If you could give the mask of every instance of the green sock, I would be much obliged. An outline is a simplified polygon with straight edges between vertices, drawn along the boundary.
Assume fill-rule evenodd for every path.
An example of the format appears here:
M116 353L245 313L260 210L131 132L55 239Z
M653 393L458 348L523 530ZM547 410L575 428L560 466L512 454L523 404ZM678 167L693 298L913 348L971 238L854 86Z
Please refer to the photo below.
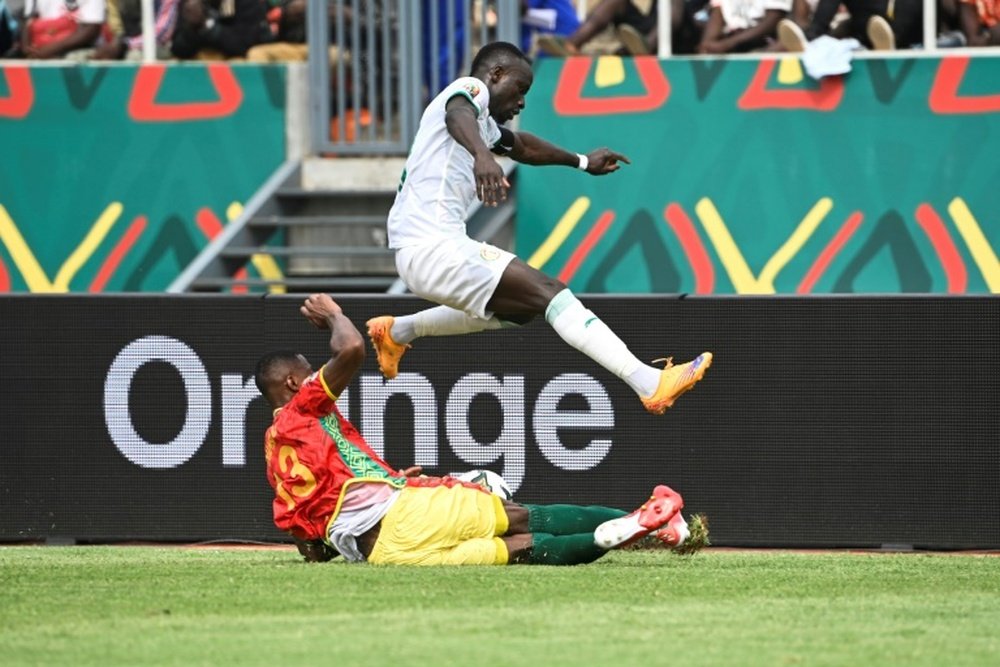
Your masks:
M534 533L532 547L529 557L528 562L532 564L547 565L572 565L589 563L595 561L607 552L594 543L593 532L581 534L556 536L544 533Z
M537 505L524 504L529 512L529 532L556 535L576 535L586 533L591 533L603 522L623 516L628 513L621 510L600 506L582 506L565 504Z

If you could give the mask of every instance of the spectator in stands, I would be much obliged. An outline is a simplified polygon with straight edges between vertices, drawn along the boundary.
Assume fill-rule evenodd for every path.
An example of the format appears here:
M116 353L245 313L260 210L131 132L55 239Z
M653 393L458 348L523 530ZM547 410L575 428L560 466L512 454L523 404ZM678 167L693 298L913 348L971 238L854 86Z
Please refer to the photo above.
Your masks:
M528 54L532 54L536 52L535 45L536 39L543 35L552 35L566 37L570 35L580 27L580 21L578 17L576 8L572 0L521 0L522 17L521 22L521 49Z
M307 0L270 0L266 17L273 40L253 46L247 53L247 60L253 62L296 62L308 60L308 50L306 26ZM340 58L348 59L352 50L353 31L352 22L357 19L360 23L361 47L367 43L368 32L366 28L367 11L365 4L361 5L361 16L355 20L351 6L343 5L344 43L338 43L335 6L332 2L327 4L329 23L328 36L331 42L328 51L330 65L334 66ZM381 43L381 31L378 27L383 14L380 0L370 0L373 4L376 27L375 35L376 43Z
M624 54L629 52L622 46L623 33L633 38L649 35L656 28L657 14L657 0L600 0L588 13L580 27L568 36L546 35L538 39L539 50L544 53L556 56L570 56L591 51L587 48L591 41L600 36L609 26L613 26L619 33L614 50Z
M33 59L54 59L85 60L92 56L106 18L105 0L26 0L24 13L25 19L17 55Z
M776 43L775 37L777 25L792 9L792 0L711 0L711 12L697 50L703 54L714 54L735 53L764 50Z
M306 31L306 21L307 5L306 0L273 0L267 11L267 20L274 41L255 45L247 51L247 60L253 62L286 62L305 61L309 58ZM336 53L338 48L334 46L330 48ZM336 59L332 57L331 64L335 63Z
M819 0L814 11L809 25L804 29L793 21L782 21L779 27L779 39L786 51L803 52L808 42L821 35L829 34L833 20L841 6L845 7L850 17L846 36L853 37L867 47L876 50L893 50L899 47L910 47L920 44L922 40L922 0Z
M110 38L96 49L95 59L110 60L124 59L132 61L142 60L142 13L141 0L108 0L107 4ZM171 55L171 43L177 20L179 0L154 0L154 28L157 59L169 59Z
M709 15L706 10L709 0L671 0L671 25L672 29L671 54L690 54L695 52ZM658 26L654 24L648 32L643 34L630 25L624 24L618 27L618 35L626 50L632 55L648 55L658 53Z
M18 24L17 17L19 12L19 8L9 6L7 0L0 0L0 58L6 57L6 54L12 50L17 42L18 34Z
M967 45L967 40L963 30L961 29L960 4L959 0L939 0L937 6L938 33L937 44L938 48L962 47Z
M178 58L187 59L193 58L209 60L245 56L250 47L270 40L270 31L267 25L264 4L258 0L180 0L180 11L170 51Z
M962 30L968 46L975 47L1000 45L1000 0L960 0L959 11Z
M694 552L707 543L707 529L699 516L689 526L681 514L683 498L667 486L657 486L649 500L631 514L609 507L569 505L522 505L493 495L478 485L464 483L452 477L422 477L417 467L397 472L366 443L358 431L341 415L335 403L360 368L365 355L365 342L354 324L327 294L314 294L306 298L299 312L317 328L329 331L330 359L315 373L304 357L289 350L266 354L257 364L254 381L275 415L264 439L267 479L274 490L272 509L275 526L291 534L305 559L324 562L339 554L351 562L411 565L505 565L512 564L571 565L593 562L612 550L651 534L677 553Z

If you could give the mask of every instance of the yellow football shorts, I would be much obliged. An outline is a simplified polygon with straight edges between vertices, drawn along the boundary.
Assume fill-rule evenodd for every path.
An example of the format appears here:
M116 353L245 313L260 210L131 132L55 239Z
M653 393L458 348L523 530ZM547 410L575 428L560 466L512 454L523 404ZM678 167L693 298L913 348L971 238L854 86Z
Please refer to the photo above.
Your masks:
M508 561L508 553L505 543L498 537L507 531L509 522L499 497L463 486L405 487L381 523L380 533L367 561L374 564L433 565L505 565Z

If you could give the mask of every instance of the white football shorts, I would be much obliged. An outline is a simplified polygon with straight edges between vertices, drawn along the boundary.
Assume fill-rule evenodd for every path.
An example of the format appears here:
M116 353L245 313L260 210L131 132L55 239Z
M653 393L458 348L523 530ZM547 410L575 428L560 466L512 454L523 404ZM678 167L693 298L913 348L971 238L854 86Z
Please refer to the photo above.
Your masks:
M423 244L407 246L396 250L395 260L398 273L411 292L429 301L454 308L483 319L489 319L494 313L486 311L486 305L491 298L508 264L515 258L514 254L489 244L463 236L436 240Z

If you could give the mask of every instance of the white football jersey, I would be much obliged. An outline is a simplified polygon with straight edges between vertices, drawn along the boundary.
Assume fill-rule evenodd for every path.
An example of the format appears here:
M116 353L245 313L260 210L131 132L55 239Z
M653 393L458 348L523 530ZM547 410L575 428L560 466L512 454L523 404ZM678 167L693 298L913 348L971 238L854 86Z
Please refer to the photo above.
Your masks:
M488 147L493 147L500 139L499 127L489 114L489 92L485 83L474 77L463 77L450 84L432 100L422 115L414 142L407 158L399 189L388 217L387 227L389 248L398 248L466 233L465 222L470 207L476 199L476 187L473 171L474 157L450 135L445 124L446 104L451 98L460 95L467 97L477 109L480 135Z

